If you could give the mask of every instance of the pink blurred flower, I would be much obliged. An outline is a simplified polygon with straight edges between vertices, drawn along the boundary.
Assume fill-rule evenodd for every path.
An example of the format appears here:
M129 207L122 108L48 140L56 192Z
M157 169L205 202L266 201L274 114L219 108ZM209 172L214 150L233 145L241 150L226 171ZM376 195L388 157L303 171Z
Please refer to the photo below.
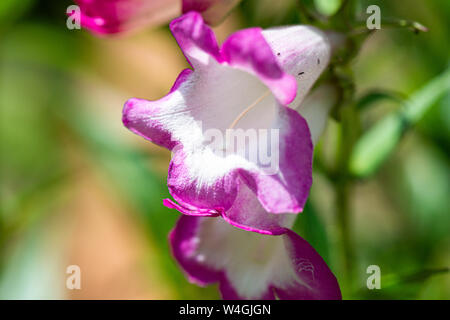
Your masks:
M182 13L196 11L202 14L208 23L216 24L220 22L228 13L240 0L74 0L80 6L81 14L81 22L82 26L99 35L112 34L135 30L147 26L158 25L166 23Z
M181 5L180 0L74 0L79 5L81 12L81 22L82 26L97 34L113 34L122 32L135 30L143 26L158 25L168 22L179 14Z

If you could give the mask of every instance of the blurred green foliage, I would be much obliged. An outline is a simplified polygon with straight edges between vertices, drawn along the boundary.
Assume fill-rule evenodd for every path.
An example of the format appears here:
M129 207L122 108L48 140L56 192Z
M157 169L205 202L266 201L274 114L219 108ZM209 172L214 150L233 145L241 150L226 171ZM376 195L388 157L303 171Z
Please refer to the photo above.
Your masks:
M373 173L385 160L396 147L406 130L417 123L427 112L429 108L433 107L434 103L444 95L450 91L450 68L443 73L432 80L423 88L414 93L409 100L404 102L401 110L392 112L365 133L358 142L350 160L350 172L356 176L363 177Z

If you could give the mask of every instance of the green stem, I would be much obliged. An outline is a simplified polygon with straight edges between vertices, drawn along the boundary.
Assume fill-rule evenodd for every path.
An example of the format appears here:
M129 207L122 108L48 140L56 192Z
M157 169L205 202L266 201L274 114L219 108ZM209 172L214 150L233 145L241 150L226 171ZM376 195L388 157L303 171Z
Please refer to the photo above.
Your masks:
M352 239L352 232L349 205L350 184L348 180L344 178L340 178L335 185L337 220L339 228L342 250L342 267L344 271L344 280L348 286L350 284L354 274L354 262L355 258Z
M0 280L1 280L3 272L3 268L5 263L6 246L7 236L6 229L3 217L3 212L0 212Z
M350 175L348 169L350 156L359 132L358 110L354 104L350 104L340 109L340 115L341 121L339 147L336 162L336 168L337 178L334 183L336 202L336 217L339 229L342 257L342 262L343 278L347 289L350 291L352 287L352 282L355 272L356 258L353 239L351 210L350 205L350 196L352 193L354 179Z
M303 0L297 0L296 3L297 3L298 11L302 24L312 24L318 26L322 24L325 24L327 21L326 17L325 17L321 15L317 12L313 10L311 10L305 5Z

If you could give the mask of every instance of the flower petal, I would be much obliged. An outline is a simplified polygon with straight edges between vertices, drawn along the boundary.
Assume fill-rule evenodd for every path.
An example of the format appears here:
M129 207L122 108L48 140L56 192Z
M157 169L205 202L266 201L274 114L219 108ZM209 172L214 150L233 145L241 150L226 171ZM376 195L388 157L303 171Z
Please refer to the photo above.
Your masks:
M146 139L170 150L174 148L177 143L167 123L171 121L173 115L183 113L185 105L182 95L177 91L182 85L188 81L192 73L191 69L185 69L178 77L169 93L161 99L156 101L149 101L141 99L132 98L125 103L122 117L122 121L125 126L134 133L141 136ZM184 119L180 119L183 124ZM174 125L180 124L176 122Z
M182 206L169 199L165 199L164 198L163 203L166 207L177 210L182 213L186 215L193 216L214 217L220 215L219 211L212 209L201 209L194 207L190 208Z
M285 248L287 251L289 259L298 279L301 279L303 286L298 286L290 284L283 279L279 279L282 285L276 286L274 289L278 298L286 300L315 299L341 300L342 298L338 282L327 265L319 254L302 238L297 234L291 230L287 230L287 233L283 237Z
M182 51L191 65L195 68L201 68L210 64L211 57L220 62L222 60L219 51L219 49L216 38L213 31L204 23L203 19L199 13L192 11L177 18L170 23L170 29Z
M238 193L230 209L222 212L223 219L232 225L247 231L251 231L263 234L278 235L285 233L286 228L292 225L296 215L292 214L273 214L268 212L264 209L252 190L240 180Z
M295 108L301 103L314 83L327 66L329 62L331 51L330 45L327 37L323 32L316 28L309 26L299 26L280 27L263 30L262 34L275 54L280 65L284 71L296 78L298 87L296 97L294 101L290 103L290 106Z
M219 218L211 218L182 216L169 237L173 254L188 276L190 281L202 285L219 282L222 295L224 299L272 299L276 296L281 299L341 299L340 290L336 279L321 257L307 242L290 230L286 229L286 233L280 236L271 236L248 232L235 228Z
M248 171L241 173L252 190L256 193L258 198L265 210L274 213L297 213L302 211L307 199L312 182L312 169L313 147L309 130L307 123L296 111L289 108L280 106L278 112L277 119L273 127L275 129L279 129L280 135L280 142L278 150L279 156L279 169L277 174L268 175L261 171L255 172Z
M213 210L216 212L222 212L230 208L233 203L236 196L238 187L235 182L237 178L237 172L226 167L231 163L221 160L208 149L203 152L187 152L184 150L177 150L173 155L169 168L168 180L167 182L170 194L181 206L194 213L200 213L206 210ZM218 161L222 162L223 166L216 165Z
M239 31L229 36L222 46L222 58L232 66L255 74L270 88L272 92L282 104L288 104L294 100L297 90L297 86L295 78L282 70L272 50L263 36L261 28L251 28Z
M204 265L198 262L202 260L202 256L197 254L197 248L200 240L197 235L200 219L200 217L194 217L182 216L178 221L175 228L170 232L169 237L172 253L177 261L178 261L186 273L190 282L203 286L214 282L221 277L221 271L217 270L206 265Z
M323 84L318 87L308 94L304 101L296 109L304 118L307 122L311 133L313 144L316 144L325 128L327 121L329 112L337 100L337 90L332 84Z

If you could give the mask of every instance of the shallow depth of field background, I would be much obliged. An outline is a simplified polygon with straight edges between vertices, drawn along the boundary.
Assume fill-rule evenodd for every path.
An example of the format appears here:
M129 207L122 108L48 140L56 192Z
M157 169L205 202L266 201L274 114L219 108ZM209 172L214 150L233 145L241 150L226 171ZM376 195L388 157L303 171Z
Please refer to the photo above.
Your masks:
M67 30L65 11L70 1L1 0L0 5L0 90L1 184L0 239L0 298L109 299L214 299L219 297L215 285L205 289L189 284L171 257L166 237L180 213L163 207L161 200L169 195L165 184L170 152L145 141L124 128L120 120L123 102L132 97L158 99L168 92L178 73L188 65L166 26L147 29L130 36L111 38L96 38L85 30ZM450 299L450 272L439 272L450 265L450 194L449 189L450 93L435 104L418 124L407 132L391 157L371 179L357 183L351 199L353 237L356 253L356 269L350 283L342 284L344 298L369 299ZM419 21L431 31L417 35L407 30L391 29L381 30L370 37L354 63L357 96L372 88L383 88L401 92L409 96L445 70L449 65L450 1L397 0L393 1L361 1L362 14L368 4L379 4L383 17L398 17ZM328 263L339 280L343 274L332 187L319 170L314 171L314 183L306 211L298 217L297 231L315 247ZM296 20L295 6L286 1L287 5L274 8L274 1L243 0L241 4L216 31L220 42L234 30L254 25L274 25ZM399 105L383 99L364 113L364 125L369 126ZM382 273L382 290L366 289L366 267L373 264L379 265ZM80 265L82 280L82 290L66 290L66 266ZM322 143L332 145L334 123L331 119Z

